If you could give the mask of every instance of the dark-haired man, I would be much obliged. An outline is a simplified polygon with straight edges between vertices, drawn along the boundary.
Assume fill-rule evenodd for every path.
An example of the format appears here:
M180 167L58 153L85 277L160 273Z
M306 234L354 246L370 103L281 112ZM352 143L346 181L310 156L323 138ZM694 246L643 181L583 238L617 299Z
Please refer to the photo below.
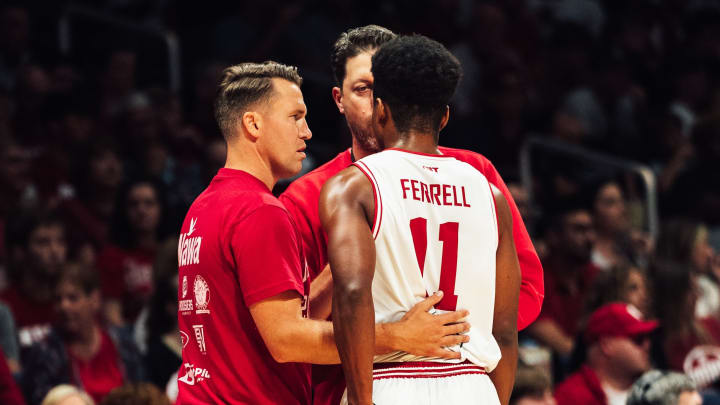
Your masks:
M368 25L343 32L335 43L331 59L331 63L337 85L332 90L333 98L339 110L345 117L352 136L352 147L344 151L332 160L292 183L280 198L293 218L300 234L310 273L310 277L313 281L310 298L312 303L312 318L326 319L330 312L332 283L327 256L327 236L322 227L317 209L320 191L324 183L356 160L380 151L380 147L371 130L373 76L371 72L371 58L379 46L397 37L391 30L374 25ZM499 189L508 201L513 218L513 236L522 272L522 282L519 301L518 328L523 329L533 322L540 311L544 295L542 267L520 215L504 182L490 161L478 153L438 146L438 150L445 155L452 156L471 165L484 174L488 181ZM313 366L313 400L315 405L337 405L344 390L344 381L341 368L334 366ZM426 339L405 339L405 346L420 354L434 355L440 350L441 336L438 340Z
M320 199L320 216L328 237L328 253L334 284L333 305L335 336L347 382L347 403L367 405L372 403L455 404L479 403L507 405L512 388L517 359L517 322L520 270L512 236L512 216L505 197L476 168L441 153L437 148L439 133L449 119L449 102L461 77L461 67L456 58L441 44L422 36L403 36L384 43L372 57L372 73L374 77L372 127L378 145L383 151L360 159L324 184ZM374 322L394 322L430 291L443 290L443 298L436 306L438 312L469 308L470 342L450 348L461 355L457 360L413 355L400 351L374 357Z
M338 364L339 360L331 322L307 319L308 277L297 232L287 211L270 192L278 179L292 176L300 170L306 142L312 136L306 121L306 109L300 87L302 81L295 68L271 62L260 64L242 64L225 69L215 104L215 115L227 145L227 160L207 188L192 204L182 225L178 250L179 274L179 328L183 338L183 364L179 373L179 404L214 403L239 404L311 404L310 369L307 363ZM419 323L406 322L399 324L415 330L420 324L426 330L414 333L427 339L434 334L451 335L467 330L467 323L444 326L465 316L463 311ZM385 352L397 349L386 336L386 327L378 327L378 352ZM419 305L415 312L423 314L440 299L435 295ZM465 336L451 336L443 341L449 345L467 341Z

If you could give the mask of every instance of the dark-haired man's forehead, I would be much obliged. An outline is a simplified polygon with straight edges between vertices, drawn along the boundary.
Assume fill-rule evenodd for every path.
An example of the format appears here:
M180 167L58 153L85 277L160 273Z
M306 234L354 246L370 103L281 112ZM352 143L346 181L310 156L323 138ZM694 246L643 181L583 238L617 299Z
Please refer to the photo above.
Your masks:
M378 48L372 48L374 49L362 52L357 55L347 59L345 63L345 77L343 81L343 88L346 84L351 87L360 82L364 82L370 85L373 83L373 77L371 72L372 62L372 57Z

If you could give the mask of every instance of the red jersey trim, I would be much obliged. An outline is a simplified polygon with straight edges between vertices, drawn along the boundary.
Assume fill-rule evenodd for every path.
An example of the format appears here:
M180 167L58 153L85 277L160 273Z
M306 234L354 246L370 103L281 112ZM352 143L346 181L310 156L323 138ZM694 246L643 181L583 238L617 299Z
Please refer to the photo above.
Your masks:
M454 158L453 156L438 154L432 154L407 150L398 148L387 148L384 150L391 150L398 151L411 154L419 155L428 157L439 158Z
M383 209L382 199L377 182L372 172L364 162L357 161L352 164L359 169L368 179L371 183L373 188L373 193L375 206L373 224L372 230L374 239L377 238L382 221Z

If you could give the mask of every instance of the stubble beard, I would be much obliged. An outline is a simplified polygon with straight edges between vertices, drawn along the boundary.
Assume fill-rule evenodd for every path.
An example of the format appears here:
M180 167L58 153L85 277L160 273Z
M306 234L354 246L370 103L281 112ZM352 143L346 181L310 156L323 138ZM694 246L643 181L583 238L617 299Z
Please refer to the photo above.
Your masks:
M380 143L374 134L373 129L369 126L363 126L347 121L348 126L352 136L362 149L369 154L373 154L382 150Z

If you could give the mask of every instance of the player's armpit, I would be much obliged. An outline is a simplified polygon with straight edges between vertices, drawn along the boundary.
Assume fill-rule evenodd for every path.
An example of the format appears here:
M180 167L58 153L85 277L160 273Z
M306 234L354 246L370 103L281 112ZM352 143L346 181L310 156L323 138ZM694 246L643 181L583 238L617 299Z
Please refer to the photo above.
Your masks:
M269 351L275 360L281 363L290 362L298 362L320 364L336 364L340 361L333 337L333 328L330 322L313 320L302 317L302 298L297 291L286 291L279 294L251 305L249 309L255 323Z
M490 375L502 405L508 405L514 381L517 364L518 343L517 336L518 298L520 288L521 274L513 238L512 217L505 197L493 186L493 191L498 219L499 241L496 256L496 290L492 333L501 351L501 359Z
M381 354L401 350L415 355L451 359L459 359L461 354L444 348L469 341L469 336L459 334L469 330L471 325L463 320L468 314L467 310L446 313L441 315L433 315L428 312L442 299L443 293L439 291L412 307L399 322L376 325L376 353Z

